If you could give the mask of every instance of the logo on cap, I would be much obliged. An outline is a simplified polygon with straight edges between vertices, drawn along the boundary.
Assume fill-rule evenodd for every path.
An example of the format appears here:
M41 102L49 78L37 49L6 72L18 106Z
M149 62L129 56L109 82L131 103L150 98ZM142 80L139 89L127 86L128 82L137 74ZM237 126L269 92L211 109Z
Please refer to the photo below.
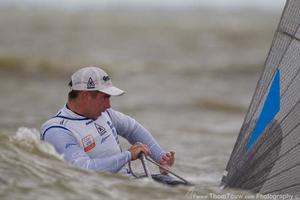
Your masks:
M103 80L105 81L109 81L110 80L109 76L103 76Z
M87 84L87 89L91 89L95 88L95 85L93 79L90 77Z

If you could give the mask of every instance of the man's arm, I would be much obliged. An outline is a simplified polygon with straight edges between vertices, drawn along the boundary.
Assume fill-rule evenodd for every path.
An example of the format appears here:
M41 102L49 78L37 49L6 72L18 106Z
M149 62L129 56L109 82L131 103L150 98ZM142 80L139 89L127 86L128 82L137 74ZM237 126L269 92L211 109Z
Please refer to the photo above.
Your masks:
M138 142L141 143L146 144L151 152L150 157L154 159L155 161L160 163L162 158L166 155L166 151L161 148L160 146L147 129L146 129L134 119L124 114L114 110L111 109L107 110L107 111L111 117L119 135L126 138L131 144L134 144Z
M83 149L79 144L77 140L70 131L58 127L49 129L46 133L45 132L43 137L45 141L53 145L58 153L64 155L64 159L68 161L76 166L87 169L93 170L99 172L106 172L117 173L131 158L131 153L128 151L124 151L121 153L105 158L97 158L91 159L87 153Z

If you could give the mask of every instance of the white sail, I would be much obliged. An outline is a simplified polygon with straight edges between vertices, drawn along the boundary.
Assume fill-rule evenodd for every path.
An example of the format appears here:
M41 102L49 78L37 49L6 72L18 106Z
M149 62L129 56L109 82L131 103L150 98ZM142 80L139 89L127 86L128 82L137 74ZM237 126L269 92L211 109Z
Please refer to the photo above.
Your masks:
M282 16L274 37L273 42L266 60L265 65L250 105L226 168L226 176L223 176L222 185L226 187L239 188L244 189L263 194L288 194L300 196L300 72L300 30L299 26L300 22L300 0L287 0Z

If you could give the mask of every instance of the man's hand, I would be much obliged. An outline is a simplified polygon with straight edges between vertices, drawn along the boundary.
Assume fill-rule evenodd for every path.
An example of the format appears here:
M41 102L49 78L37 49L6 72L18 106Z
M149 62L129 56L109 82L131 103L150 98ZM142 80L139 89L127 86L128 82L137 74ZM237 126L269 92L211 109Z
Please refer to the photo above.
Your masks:
M175 160L175 152L173 151L169 151L171 152L168 152L164 155L161 157L160 161L160 165L161 165L165 168L169 170L170 170L171 166L174 164ZM167 171L161 168L160 169L161 174L167 175L168 173Z
M138 143L133 145L127 150L131 153L131 160L135 160L138 159L138 158L140 154L140 153L144 153L146 157L147 156L150 154L149 147L148 149L147 145L140 143Z

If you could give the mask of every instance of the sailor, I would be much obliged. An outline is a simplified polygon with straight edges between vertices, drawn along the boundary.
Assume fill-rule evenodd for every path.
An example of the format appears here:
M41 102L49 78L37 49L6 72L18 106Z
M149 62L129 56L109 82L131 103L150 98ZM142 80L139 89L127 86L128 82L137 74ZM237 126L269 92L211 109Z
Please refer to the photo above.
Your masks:
M112 85L110 78L105 71L97 67L85 67L75 72L72 76L69 84L70 88L67 104L53 117L42 125L41 132L41 139L53 145L57 152L63 155L64 159L76 166L87 169L93 170L98 172L119 173L125 175L131 175L127 167L127 163L131 160L136 160L139 156L141 152L148 156L168 169L174 164L175 158L175 151L167 152L163 150L147 129L146 129L134 119L122 113L112 109L110 103L110 97L122 95L124 91ZM121 136L128 140L132 146L127 150L122 150L118 137ZM168 173L165 171L160 171L164 174Z

